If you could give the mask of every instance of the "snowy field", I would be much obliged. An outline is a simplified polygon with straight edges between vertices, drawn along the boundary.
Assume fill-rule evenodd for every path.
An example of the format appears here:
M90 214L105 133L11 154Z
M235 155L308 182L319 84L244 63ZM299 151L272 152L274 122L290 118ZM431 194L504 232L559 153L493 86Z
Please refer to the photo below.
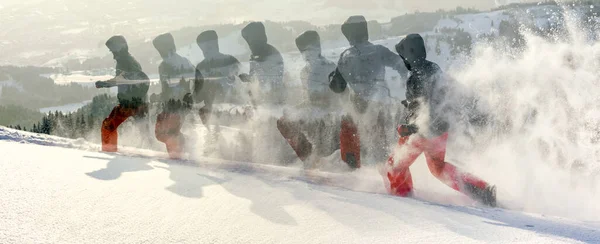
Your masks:
M53 79L55 84L62 85L67 85L71 83L77 83L82 85L86 85L93 86L95 81L103 80L107 80L115 77L111 75L90 75L86 74L81 71L77 71L67 75L61 74L48 74L43 76L45 77Z
M66 105L51 107L41 108L40 111L42 113L47 113L52 112L59 111L63 113L68 113L75 112L82 107L92 102L92 100L88 100L83 102L79 103L66 104Z
M446 201L430 201L393 197L377 191L358 191L345 189L334 182L352 179L376 185L375 177L366 177L367 169L345 175L332 173L329 178L333 184L325 184L322 180L327 174L315 172L316 177L297 169L205 158L188 165L162 159L161 153L135 152L144 156L128 156L96 152L99 146L81 141L56 138L11 130L1 127L0 132L0 209L0 242L5 243L600 243L600 223L578 221L506 210L483 208L468 205L450 204Z

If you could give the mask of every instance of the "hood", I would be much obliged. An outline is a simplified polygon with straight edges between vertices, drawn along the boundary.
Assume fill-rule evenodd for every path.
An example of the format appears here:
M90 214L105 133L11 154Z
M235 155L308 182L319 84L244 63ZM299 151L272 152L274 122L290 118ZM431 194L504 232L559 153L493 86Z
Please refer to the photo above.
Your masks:
M426 52L425 44L423 38L418 34L410 34L400 41L395 47L397 52L405 61L411 63L409 64L414 64L425 61L427 57Z
M113 36L107 40L105 44L111 52L116 53L127 53L128 51L128 46L126 40L123 36L117 35L118 36Z
M217 32L213 30L209 30L203 32L199 34L196 40L198 45L202 50L204 52L217 53L219 52L218 37Z
M299 35L295 40L296 45L299 51L302 52L311 47L316 48L319 52L321 49L320 37L319 34L315 31L305 31L305 32Z
M176 48L173 36L169 33L165 33L158 36L153 40L153 44L154 46L158 51L163 58L168 57L169 54L172 53L176 52Z
M250 45L257 44L266 44L268 40L267 39L266 33L264 25L260 22L251 22L246 26L242 29L241 34L242 32L242 36Z
M364 16L351 16L342 24L341 29L343 34L352 46L364 42L368 41L369 37L368 32L367 22Z

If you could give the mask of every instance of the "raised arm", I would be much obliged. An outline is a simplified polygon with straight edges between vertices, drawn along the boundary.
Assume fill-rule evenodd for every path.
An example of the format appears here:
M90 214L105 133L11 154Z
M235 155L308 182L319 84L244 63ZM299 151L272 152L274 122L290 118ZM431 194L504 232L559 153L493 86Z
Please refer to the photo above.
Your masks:
M383 61L385 66L389 67L397 71L400 75L402 79L403 80L407 80L406 79L408 75L408 70L403 60L399 55L394 53L387 48L386 48L382 46L380 48Z

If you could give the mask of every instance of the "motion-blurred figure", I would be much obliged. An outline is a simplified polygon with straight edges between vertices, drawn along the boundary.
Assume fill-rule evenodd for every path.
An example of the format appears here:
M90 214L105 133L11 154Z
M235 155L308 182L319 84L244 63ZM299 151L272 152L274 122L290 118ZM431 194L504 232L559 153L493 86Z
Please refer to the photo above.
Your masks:
M330 76L330 88L337 93L345 92L349 86L349 106L345 106L347 115L342 118L340 137L341 157L351 168L359 168L361 164L361 137L357 126L360 124L361 129L371 129L377 133L366 133L367 147L362 148L377 159L385 160L386 149L384 128L385 118L384 108L380 102L390 98L390 92L385 79L386 72L384 68L389 67L394 69L400 74L402 79L406 78L407 71L401 58L383 46L374 44L369 41L367 22L363 16L350 16L342 26L342 32L352 46L341 54L335 71Z
M316 158L311 158L311 156L324 156L332 153L332 136L325 128L325 123L313 118L311 113L316 109L326 109L334 102L333 95L328 86L329 82L328 77L331 72L335 70L335 64L321 55L321 44L319 34L315 31L306 31L297 37L295 41L298 48L306 62L306 66L301 71L301 80L308 94L307 100L299 106L295 107L293 113L297 113L292 118L284 116L278 120L277 125L280 132L294 150L296 154L304 163L306 167L312 167L317 165Z
M148 108L147 99L147 94L149 87L149 78L142 70L141 66L129 52L126 40L123 36L112 36L106 43L106 47L111 51L116 62L116 76L110 80L104 81L97 81L95 84L97 88L108 88L118 86L118 94L117 96L119 104L115 106L107 118L103 121L101 131L102 151L111 152L116 152L118 143L118 134L117 129L124 121L133 116L142 125L146 124Z
M495 187L472 175L464 172L453 165L445 161L446 146L448 138L449 123L447 118L450 111L449 104L445 101L448 89L448 81L442 78L442 72L437 64L426 60L426 51L423 39L419 34L410 34L396 45L397 52L403 59L407 68L411 73L406 85L406 100L402 103L408 108L408 114L403 124L397 128L400 136L396 153L389 157L387 164L387 180L389 180L388 190L394 195L405 196L411 196L413 186L411 174L409 168L421 153L425 153L427 164L432 174L441 181L454 189L474 198L485 204L492 206L496 206L496 194Z
M239 91L236 86L236 78L239 74L240 70L240 62L234 57L220 52L218 37L217 33L213 30L209 30L201 33L197 38L197 43L204 55L204 59L195 67L202 75L204 79L204 87L201 94L206 98L205 103L210 106L215 102L226 102L241 103Z
M185 138L181 132L182 123L191 105L187 103L191 95L190 80L195 78L194 68L188 59L183 57L176 53L176 48L173 36L169 33L158 35L153 41L153 45L159 53L163 60L160 64L158 69L162 89L161 96L161 105L162 111L158 114L155 129L155 135L157 139L165 144L170 157L176 159L181 158L184 151Z
M240 79L245 82L258 82L258 87L252 95L255 101L260 96L262 101L279 104L283 102L285 94L284 77L284 64L283 59L279 51L274 47L268 43L264 25L260 22L252 22L242 29L242 36L246 41L251 51L250 66L249 74L241 74Z

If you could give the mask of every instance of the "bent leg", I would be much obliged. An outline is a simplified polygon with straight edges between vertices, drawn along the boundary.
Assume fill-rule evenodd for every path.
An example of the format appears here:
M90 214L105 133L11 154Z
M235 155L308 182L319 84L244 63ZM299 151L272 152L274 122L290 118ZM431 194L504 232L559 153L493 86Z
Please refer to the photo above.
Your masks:
M442 136L428 140L425 152L427 163L431 173L437 178L445 184L456 190L485 203L489 205L495 205L495 190L485 181L471 174L464 172L452 164L445 161L446 145L448 136L448 132L442 135Z
M117 104L113 109L107 118L103 121L101 131L102 151L109 152L116 152L118 143L118 126L122 124L125 120L134 114L134 109L124 108Z
M298 123L287 120L283 117L277 120L277 127L281 134L295 152L298 157L304 162L312 153L312 144L308 140L305 134L301 132Z
M361 167L360 156L360 138L358 130L356 125L350 116L344 116L342 119L340 135L340 148L342 160L347 163L350 167L355 169Z
M410 137L406 136L400 138L395 150L389 158L386 164L387 172L387 178L389 181L389 186L385 185L389 193L395 195L404 197L409 196L412 194L413 185L411 173L409 168L423 151L421 147L421 141L422 139L417 136Z
M163 112L157 116L157 122L155 128L155 135L158 140L165 143L167 151L171 159L179 159L182 157L184 144L184 139L183 135L180 130L182 126L180 114L176 113L167 112Z

